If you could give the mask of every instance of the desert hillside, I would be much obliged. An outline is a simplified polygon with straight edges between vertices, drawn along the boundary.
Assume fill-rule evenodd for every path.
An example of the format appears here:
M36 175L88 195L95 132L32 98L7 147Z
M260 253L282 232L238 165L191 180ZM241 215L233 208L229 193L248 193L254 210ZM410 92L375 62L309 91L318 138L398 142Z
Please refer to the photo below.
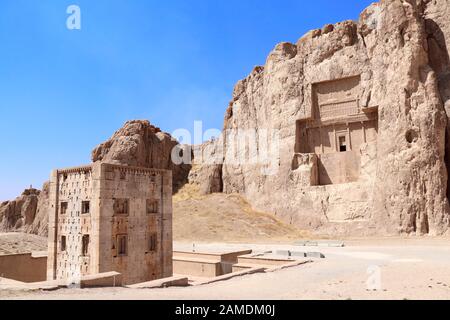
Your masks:
M307 237L308 233L286 224L270 214L254 211L248 203L240 196L236 194L228 194L218 193L207 195L201 195L196 185L192 184L187 184L174 196L173 203L173 213L174 241L196 241L200 242L204 241L237 242L283 241L299 239Z
M21 254L37 251L47 251L47 238L35 235L22 233L0 233L0 255Z

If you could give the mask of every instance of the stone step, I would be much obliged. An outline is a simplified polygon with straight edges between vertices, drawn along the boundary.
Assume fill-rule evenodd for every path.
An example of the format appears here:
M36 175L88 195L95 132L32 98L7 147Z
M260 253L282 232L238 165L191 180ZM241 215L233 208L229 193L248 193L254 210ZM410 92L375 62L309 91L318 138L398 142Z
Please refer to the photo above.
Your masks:
M185 287L189 285L188 278L184 276L175 276L173 277L165 278L138 284L126 286L127 288L140 289L160 288L175 287Z
M238 264L262 265L278 266L281 265L293 262L295 260L291 259L287 259L270 257L258 256L247 256L249 255L245 256L238 257Z

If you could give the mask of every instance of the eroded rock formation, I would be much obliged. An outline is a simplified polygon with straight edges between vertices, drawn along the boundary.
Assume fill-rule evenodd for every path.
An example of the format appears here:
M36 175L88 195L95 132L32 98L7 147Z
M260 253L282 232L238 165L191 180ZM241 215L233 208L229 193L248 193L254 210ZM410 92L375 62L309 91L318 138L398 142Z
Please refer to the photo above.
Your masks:
M224 135L218 145L218 149L231 150L234 142L228 134L244 129L260 131L264 129L279 131L281 153L272 159L278 166L277 174L266 175L261 172L261 164L237 163L232 157L243 151L242 147L232 154L225 152L222 177L224 193L242 193L256 209L276 213L286 221L302 227L325 230L331 233L369 234L397 233L442 234L449 230L449 206L447 197L446 138L449 94L448 41L450 34L448 19L449 8L446 0L428 1L384 0L369 7L362 13L358 22L347 21L309 32L295 44L280 43L269 56L265 66L256 67L248 77L237 84L225 118ZM262 146L258 133L253 150L256 154Z
M31 225L26 225L24 231L27 233L34 234L42 236L47 236L48 232L48 216L49 198L50 186L49 182L45 182L40 192L38 197L38 201L35 214L34 219Z
M41 235L46 235L47 231L47 222L48 216L46 210L46 199L48 196L48 186L44 185L43 191L31 188L24 191L21 196L12 201L8 201L0 204L0 231L4 232L15 231L21 231Z
M163 132L158 128L152 125L146 120L136 120L126 122L124 126L115 133L109 140L95 148L92 152L92 161L140 167L172 170L173 174L173 185L175 191L186 182L191 165L175 165L171 158L172 150L180 144L168 134Z

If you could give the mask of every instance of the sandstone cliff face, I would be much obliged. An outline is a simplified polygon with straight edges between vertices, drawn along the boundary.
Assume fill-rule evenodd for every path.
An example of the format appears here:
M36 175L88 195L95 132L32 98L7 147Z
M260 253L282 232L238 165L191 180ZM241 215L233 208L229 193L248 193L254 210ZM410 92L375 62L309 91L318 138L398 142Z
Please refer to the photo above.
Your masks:
M190 165L175 165L171 159L172 150L180 144L168 134L155 127L145 120L136 120L128 122L112 136L109 140L95 148L92 153L92 161L132 166L151 168L172 170L174 191L177 191L187 180L190 168Z
M192 161L194 164L190 171L188 179L189 183L198 186L200 194L207 195L205 194L222 193L223 191L223 183L222 178L223 174L222 169L223 159L223 151L218 149L218 141L208 141L201 145L191 147Z
M39 201L45 197L41 195L41 191L34 189L28 189L23 192L21 196L12 201L8 201L0 204L0 231L4 232L17 231L29 231L41 221L40 217L37 217L38 207L42 206ZM38 226L34 231L38 234L45 234L47 230L41 230ZM45 216L47 215L42 211Z
M427 34L428 50L430 61L430 65L437 74L440 95L446 111L447 116L450 115L450 61L449 57L450 47L450 21L448 18L450 14L450 5L448 0L436 0L434 1L426 1L425 15L424 15ZM447 168L450 168L450 127L447 125L446 144L446 160ZM447 197L450 198L450 188L447 188Z
M49 201L49 184L45 183L43 186L42 191L35 189L28 189L23 192L21 196L14 200L5 202L0 205L0 232L22 232L39 235L40 236L46 236L48 232L48 214L47 210Z
M373 210L376 218L381 222L392 226L400 231L437 234L447 231L449 226L449 215L448 200L446 196L448 174L445 164L445 135L447 119L439 93L436 74L430 66L428 55L427 36L423 15L423 4L418 5L393 1L386 1L382 5L379 23L383 28L373 46L373 59L374 71L375 97L380 103L380 124L377 172ZM381 46L387 41L391 41L389 46Z
M31 224L26 224L23 230L24 232L41 236L48 236L48 218L49 198L50 186L49 182L45 182L43 186L41 191L39 193L36 209L34 214L34 218Z
M217 149L225 148L222 172L223 188L226 193L238 192L244 195L257 210L274 212L286 221L302 227L321 229L334 234L342 232L350 234L387 233L443 234L449 230L449 208L447 196L446 139L447 117L444 106L448 108L449 94L448 44L446 38L450 36L447 1L417 1L385 0L371 6L362 13L359 22L348 21L311 31L295 44L281 43L271 53L264 67L256 67L250 75L236 85L230 105L225 116L224 135L218 143ZM350 183L318 185L315 171L323 158L300 152L297 146L302 143L297 124L314 118L314 105L320 88L328 88L325 94L331 96L355 91L362 114L377 108L376 138L373 143L362 143L356 153L360 159L359 177ZM270 160L278 166L277 174L262 174L261 164L237 163L227 151L234 148L230 133L244 129L279 130L280 154ZM255 150L262 148L262 143L257 136Z
M450 111L450 63L449 59L450 45L450 22L449 18L450 10L450 3L446 0L427 0L424 13L425 24L427 35L428 46L429 50L430 66L434 69L437 74L440 93L447 112Z

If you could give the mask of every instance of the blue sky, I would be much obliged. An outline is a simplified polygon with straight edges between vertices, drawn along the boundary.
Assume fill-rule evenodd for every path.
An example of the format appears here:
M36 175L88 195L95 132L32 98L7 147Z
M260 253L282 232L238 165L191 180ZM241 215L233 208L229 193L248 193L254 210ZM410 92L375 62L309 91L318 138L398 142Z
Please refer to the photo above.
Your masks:
M128 119L147 119L169 133L181 127L192 130L195 119L203 121L204 129L215 128L221 129L225 110L231 97L234 84L248 74L255 65L263 65L267 56L276 44L283 41L295 42L308 30L344 20L358 18L360 12L373 1L349 0L318 0L312 1L290 0L171 0L165 1L143 0L0 0L0 139L1 143L0 172L0 200L12 199L31 184L39 188L48 179L51 169L89 163L91 150L112 135ZM66 29L67 6L77 4L81 10L81 30Z

